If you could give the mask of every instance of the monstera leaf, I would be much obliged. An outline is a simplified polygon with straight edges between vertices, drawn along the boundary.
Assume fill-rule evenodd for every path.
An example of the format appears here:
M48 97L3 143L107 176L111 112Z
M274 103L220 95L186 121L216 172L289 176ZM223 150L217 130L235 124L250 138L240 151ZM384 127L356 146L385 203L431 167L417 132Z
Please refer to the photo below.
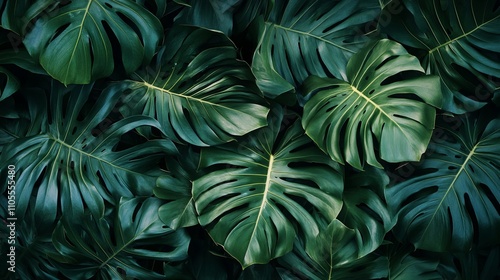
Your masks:
M406 10L393 18L390 25L386 29L387 33L400 42L423 52L422 62L427 73L441 76L444 99L443 109L456 113L462 113L479 109L486 103L477 101L475 97L463 95L475 91L480 80L492 92L498 85L487 76L500 77L500 44L495 43L500 40L500 10L496 1L453 0L447 1L428 0L424 1L404 1Z
M345 79L346 75L345 68L348 59L361 48L366 41L364 25L374 19L380 11L378 1L343 0L339 1L276 0L274 7L268 19L261 23L261 29L258 47L254 54L252 66L260 87L268 97L274 98L286 92L291 91L305 80L309 75L327 76Z
M160 207L159 212L160 219L168 226L173 229L192 226L198 224L198 220L192 196L192 181L198 177L197 166L199 159L199 155L190 149L184 149L175 160L167 160L167 166L170 174L158 178L154 193L156 197L166 200L165 204Z
M26 132L22 127L18 126L25 135L4 146L0 159L0 168L4 177L8 164L15 164L17 171L16 207L18 216L23 216L31 197L36 195L35 215L39 224L48 224L53 223L59 210L70 219L78 219L87 207L97 217L103 216L105 200L113 205L120 196L151 195L157 178L163 173L157 163L166 153L175 149L171 141L163 140L152 140L129 147L119 147L121 136L138 127L146 126L159 128L159 124L151 118L138 116L122 119L109 126L112 119L110 113L120 97L122 84L115 84L101 92L97 100L89 99L92 85L66 88L54 82L49 105L44 98L33 98L29 105L32 127Z
M346 162L358 169L362 169L365 162L373 166L382 167L377 159L377 154L384 160L389 162L416 161L425 151L430 139L435 119L435 108L441 105L441 96L439 78L434 76L420 76L397 81L398 74L408 72L414 75L423 72L418 60L412 56L398 43L385 39L370 43L351 58L347 66L347 76L348 82L330 78L320 78L313 76L307 79L304 84L304 91L315 95L305 104L302 124L306 132L322 150L326 151L334 160L341 163Z
M224 143L266 125L266 117L269 110L255 83L254 78L248 66L243 62L236 59L236 49L230 40L220 33L192 27L177 27L170 31L166 40L170 43L158 53L155 67L136 73L134 82L130 80L123 83L129 86L124 99L124 105L120 110L125 116L139 114L155 117L161 124L166 134L172 139L181 139L189 143L200 146L214 145Z
M193 182L193 196L201 225L205 227L215 242L222 245L226 251L240 262L243 267L258 263L267 263L272 259L283 255L292 250L294 237L297 233L295 226L311 241L319 234L319 227L309 211L316 208L328 221L336 218L342 206L341 196L343 187L343 180L339 167L311 143L310 139L305 135L298 122L294 123L281 138L278 134L282 117L275 117L270 127L257 131L242 142L202 150L200 164L200 168L207 168L212 171Z
M447 132L429 146L432 154L421 163L418 172L412 178L387 190L387 198L392 208L399 213L399 221L393 231L399 238L409 240L418 248L434 251L468 251L475 245L482 246L500 243L500 215L498 206L500 202L500 173L498 172L500 165L500 118L489 122L483 132L479 123L470 122L467 118L458 132L446 129L451 125L447 124L441 132Z
M1 279L38 279L57 280L58 269L46 256L58 254L52 242L51 237L53 226L48 226L45 224L38 224L34 214L34 207L30 207L22 218L13 221L9 220L9 210L7 196L0 196L0 226L0 242L5 245L1 247L0 252L3 256L10 254L10 246L15 245L15 274L7 269L11 265L4 261L0 264L0 275ZM13 227L7 227L12 221L15 225L15 235L14 239L8 238ZM11 257L4 257L8 262ZM14 240L15 244L10 243Z
M395 220L392 216L385 201L384 192L389 183L389 178L381 169L370 168L365 171L354 175L349 176L344 188L343 199L344 203L338 219L343 222L346 226L355 230L356 242L358 249L357 258L362 257L372 252L379 247L382 243L386 234L391 230L395 223Z
M71 0L50 11L44 16L39 18L24 39L24 43L30 54L38 60L42 66L51 76L65 84L87 84L95 79L109 76L113 71L115 65L113 53L121 53L121 59L125 72L130 73L137 69L140 65L149 61L155 53L157 44L161 40L163 28L159 20L152 14L134 1L126 0ZM118 44L112 44L112 38L116 38Z
M67 278L74 279L127 279L164 279L163 275L152 271L153 261L178 261L186 258L190 238L183 230L175 231L163 225L157 214L161 201L154 198L143 199L139 198L131 199L122 199L113 214L106 218L98 218L88 215L83 220L76 223L60 222L54 231L52 240L60 256L58 256L60 270ZM148 262L150 266L145 267Z
M297 238L293 251L278 259L278 261L285 269L278 270L282 279L298 280L299 279L324 280L326 279L330 280L369 279L385 279L388 275L388 258L384 256L379 256L371 254L361 258L347 262L337 263L337 259L335 255L329 256L322 262L318 263L312 260L304 249L303 241ZM336 250L332 252L343 254L341 247L338 251ZM325 246L329 247L331 244L329 243Z

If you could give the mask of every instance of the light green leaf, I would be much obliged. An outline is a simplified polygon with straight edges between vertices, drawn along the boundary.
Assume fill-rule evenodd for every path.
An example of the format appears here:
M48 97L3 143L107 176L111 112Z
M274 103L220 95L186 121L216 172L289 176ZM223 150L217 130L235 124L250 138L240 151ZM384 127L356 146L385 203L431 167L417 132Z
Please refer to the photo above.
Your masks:
M305 235L308 241L316 238L319 233L319 227L309 211L316 208L326 220L332 220L337 216L342 206L341 196L343 187L343 177L338 165L331 160L312 144L301 128L299 122L295 122L282 137L278 137L281 117L272 120L271 126L252 133L247 139L240 142L202 150L200 168L208 168L211 172L193 182L193 196L201 225L207 229L212 238L245 267L253 264L266 263L272 259L283 255L292 250L295 235L299 232ZM298 232L294 229L296 224Z
M66 88L54 82L48 104L45 98L33 99L29 104L31 126L26 134L18 138L4 147L0 159L0 168L4 177L8 164L15 164L17 169L16 207L18 215L22 216L25 211L32 196L36 196L35 214L40 225L48 225L54 222L59 211L68 218L79 219L87 207L97 218L104 214L104 201L114 204L120 196L130 197L134 195L152 195L154 185L158 176L165 174L158 166L158 162L167 153L176 149L170 140L151 140L126 148L118 148L122 136L128 132L142 126L159 128L159 124L153 119L143 116L136 116L123 119L113 123L109 116L120 96L122 84L115 84L101 92L97 100L89 101L92 85ZM21 133L27 132L23 127L19 127Z
M159 52L154 67L138 72L134 76L135 81L130 80L123 82L129 88L125 91L124 104L119 111L126 116L140 114L155 117L161 124L164 131L171 139L182 140L194 145L203 146L215 145L231 141L237 136L241 136L266 125L266 117L269 111L266 102L255 84L254 78L247 64L236 59L236 49L230 40L221 33L198 28L178 26L170 31L166 40L169 44Z
M488 246L500 243L500 207L500 175L499 171L500 163L500 118L490 122L483 131L478 122L467 119L462 123L459 131L450 130L447 122L440 130L442 137L433 141L430 147L431 155L422 162L413 177L387 190L387 199L394 211L398 211L399 220L393 232L398 238L410 241L417 248L433 251L468 251L475 246Z
M398 43L385 39L370 43L352 57L347 66L347 82L338 79L311 77L304 82L304 91L315 95L304 105L304 116L302 122L307 134L325 151L336 161L342 163L346 162L358 169L362 169L365 162L372 166L381 167L378 157L388 162L417 161L426 150L434 127L435 115L435 107L441 106L441 96L439 78L435 76L422 76L423 71L417 59L411 55ZM419 74L417 77L394 81L400 73Z
M96 277L100 279L118 279L129 278L140 279L146 277L150 279L164 279L163 275L155 272L143 264L153 261L178 261L186 258L190 239L186 232L179 230L175 231L165 226L159 219L157 214L161 201L154 198L134 198L130 199L122 199L113 214L108 218L96 218L87 214L82 221L72 222L59 222L53 234L52 240L56 248L61 255L58 266L63 274L70 279L90 279Z
M137 3L127 0L81 0L77 1L70 1L64 5L60 3L58 8L37 20L33 27L24 39L24 43L31 56L39 60L41 65L51 76L65 84L87 84L96 79L109 76L118 63L114 61L113 54L117 52L121 53L121 62L126 73L130 73L136 70L141 64L149 62L155 53L157 44L162 36L162 27L160 21L152 14ZM119 43L113 45L111 39L114 35Z
M335 77L341 79L346 77L345 67L349 58L361 48L366 41L364 26L378 15L380 8L377 1L362 1L356 0L328 1L276 0L270 16L262 23L258 46L253 56L252 69L257 77L258 85L267 97L274 98L284 93L292 91L311 75Z
M442 82L442 87L444 98L443 109L458 114L479 109L487 103L479 101L472 93L476 93L479 82L483 83L491 93L497 86L488 76L500 77L500 62L498 58L500 54L500 44L496 43L500 40L500 11L495 1L456 0L446 1L433 0L421 1L411 1L407 0L403 2L406 7L405 11L394 17L385 31L392 37L402 43L417 49L422 55L422 62L426 73L440 75Z

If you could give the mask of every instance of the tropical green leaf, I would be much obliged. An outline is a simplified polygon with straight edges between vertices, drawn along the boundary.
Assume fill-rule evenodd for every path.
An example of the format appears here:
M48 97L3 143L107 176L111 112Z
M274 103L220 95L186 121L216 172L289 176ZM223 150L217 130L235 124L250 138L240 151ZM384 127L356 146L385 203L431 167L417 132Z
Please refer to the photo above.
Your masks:
M160 207L159 212L159 216L163 222L173 229L192 226L198 224L197 214L191 192L191 182L188 177L182 176L177 177L171 176L162 176L158 178L154 193L156 197L163 199L168 200L165 204Z
M183 9L175 19L177 24L187 24L220 31L229 36L232 34L233 24L233 15L235 11L242 2L242 0L192 0L189 4L190 6ZM253 1L245 1L249 3Z
M359 279L379 279L388 277L388 267L389 265L387 257L371 254L356 260L344 263L335 263L330 261L328 267L323 267L312 260L304 250L304 245L301 241L297 239L293 251L278 259L278 261L285 269L278 270L282 279L286 280L290 279L296 280L300 279L323 280L327 280L338 279L342 280Z
M37 20L24 39L24 43L31 56L39 60L41 65L51 76L65 84L87 84L96 79L109 76L115 68L114 53L121 53L120 61L126 73L131 73L144 63L149 62L156 50L157 45L162 37L162 26L158 19L140 5L130 0L75 0L66 2ZM116 38L117 44L111 42Z
M53 235L53 243L60 254L59 267L62 273L70 279L90 279L96 277L100 279L145 279L164 279L163 275L152 271L150 267L144 267L149 261L178 261L186 258L190 239L188 235L182 230L175 231L167 227L160 221L157 213L162 201L154 198L143 199L139 198L127 199L123 198L120 202L115 211L109 218L96 218L91 215L86 215L83 221L77 223L61 222L57 225Z
M469 94L474 92L481 80L491 92L496 86L487 76L500 77L500 44L495 43L500 40L500 10L496 1L453 0L447 1L430 0L422 1L411 1L405 0L406 10L393 18L390 25L386 28L386 32L395 39L402 43L422 51L422 63L427 73L439 75L441 77L444 100L443 109L456 113L462 113L479 109L486 103L478 101L475 97Z
M338 218L341 221L348 227L355 230L356 242L358 250L357 258L363 257L377 249L382 243L386 234L391 230L395 223L395 220L390 213L384 197L384 192L389 183L389 179L385 172L379 169L370 168L365 171L348 177L344 188L343 199L344 204Z
M24 216L15 215L16 220L12 221L7 219L10 217L7 196L0 196L0 216L2 217L0 223L0 241L2 245L0 252L3 256L11 254L10 249L11 245L15 246L14 255L15 274L6 269L12 265L3 260L0 266L0 279L37 279L58 280L57 274L59 270L46 256L58 254L51 240L51 236L53 227L49 228L40 226L32 226L37 224L34 213L34 207L30 207ZM13 239L7 238L11 236L11 229L16 233ZM6 227L13 222L16 228ZM10 256L4 258L10 261ZM11 243L15 240L15 244Z
M236 50L230 40L221 33L193 27L176 27L169 32L166 41L171 43L160 50L154 67L136 73L134 81L130 80L123 82L129 87L123 100L125 105L119 109L125 116L140 114L155 117L160 122L165 133L172 139L181 139L189 143L200 146L216 145L233 140L237 136L241 136L266 125L266 117L269 110L266 103L255 84L255 80L248 66L243 62L236 59Z
M435 119L435 107L441 106L441 95L438 77L420 75L416 77L393 81L402 73L422 74L423 70L415 57L410 55L399 43L384 39L370 43L352 57L347 66L347 82L336 79L311 76L304 82L304 92L316 94L305 104L302 124L307 134L325 151L336 161L342 163L346 162L358 169L362 169L365 162L372 166L381 167L376 155L388 162L415 161L424 153L430 140Z
M3 67L0 66L0 84L3 85L3 88L0 88L0 102L10 96L19 89L20 85L19 86L19 82L15 76L9 71Z
M420 163L417 172L411 178L387 190L387 199L393 211L398 211L399 220L394 230L395 235L401 239L408 240L418 248L433 251L469 251L474 246L487 246L500 243L500 236L496 233L500 232L500 161L500 119L496 118L488 124L483 131L479 123L466 118L457 132L449 128L449 123L445 123L440 131L442 137L433 141L429 148L431 155Z
M129 147L118 148L121 136L138 127L146 126L159 128L159 124L153 119L143 116L136 116L113 122L110 113L120 97L123 85L115 84L102 91L96 101L88 99L93 85L66 88L59 84L54 83L48 104L44 98L30 99L29 106L32 127L27 130L28 134L18 138L4 147L0 159L1 173L4 177L8 164L15 164L18 171L16 197L17 212L21 217L26 210L31 197L36 195L35 213L38 223L45 225L53 223L59 210L70 219L79 219L87 207L97 218L104 214L104 201L114 204L121 196L130 197L134 195L152 195L157 177L164 174L158 166L158 162L166 153L176 150L172 142L165 140L152 140Z
M388 279L393 280L420 279L424 280L445 279L458 279L455 270L446 263L442 263L438 257L422 251L415 253L413 252L413 248L402 248L398 246L391 245L388 250L389 252L390 274ZM474 279L472 278L463 278L466 279Z
M294 237L297 233L295 224L306 237L309 242L319 235L319 228L309 211L316 208L327 221L337 217L342 205L341 195L343 187L343 176L338 165L316 148L302 130L299 122L295 122L281 138L278 134L282 117L278 113L269 127L257 131L241 142L210 148L203 149L201 155L200 168L207 168L212 171L193 182L193 196L201 225L205 227L215 242L222 245L226 251L240 262L243 268L253 264L265 263L292 250Z
M340 1L328 1L276 0L270 15L261 25L261 30L258 47L253 56L252 68L257 78L258 84L267 97L274 98L284 93L292 91L311 75L335 77L342 79L346 78L346 72L345 67L349 58L361 48L366 41L363 25L374 19L381 10L377 1L344 0Z

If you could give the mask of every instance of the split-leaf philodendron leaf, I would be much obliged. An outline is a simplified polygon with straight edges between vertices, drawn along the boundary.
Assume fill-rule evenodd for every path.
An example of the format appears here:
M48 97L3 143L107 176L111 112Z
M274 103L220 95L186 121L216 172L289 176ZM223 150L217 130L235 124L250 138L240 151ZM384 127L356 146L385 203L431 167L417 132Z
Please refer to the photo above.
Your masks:
M306 132L316 143L319 147L330 155L332 159L341 163L346 162L358 169L363 169L365 162L373 166L382 167L377 158L390 162L413 161L419 160L426 149L434 127L435 115L435 108L441 105L441 93L438 76L421 76L399 79L398 75L408 72L424 73L417 59L409 54L399 43L384 39L369 44L353 56L347 64L347 81L330 78L309 77L304 84L304 92L315 95L305 104L302 124Z
M498 169L500 165L500 118L493 119L482 131L480 123L475 123L465 119L460 130L456 131L448 128L450 124L444 123L441 132L442 137L431 142L432 154L419 165L420 172L408 180L388 189L387 196L389 202L393 209L399 213L399 220L394 230L395 234L400 238L412 242L416 248L440 252L448 250L459 251L467 251L476 246L482 247L500 243L500 207L500 173Z
M500 78L500 43L500 11L497 1L450 0L446 1L432 0L420 1L404 0L406 10L395 16L387 27L388 34L400 42L424 52L422 58L422 63L426 73L439 75L441 79L444 99L443 108L448 111L459 114L479 109L486 104L482 93L479 97L476 90L481 82L490 93L499 87L489 76ZM461 67L467 71L461 71Z
M112 85L102 92L99 98L90 105L88 98L92 89L92 85L65 88L55 81L49 99L41 98L35 102L29 104L29 110L37 113L32 115L30 133L13 141L6 146L0 157L2 176L6 174L8 165L15 163L17 169L16 210L18 215L24 215L32 196L36 195L35 214L40 224L51 224L56 220L57 212L61 211L73 219L79 219L87 208L97 217L104 215L105 201L115 204L121 196L130 197L137 195L152 195L157 177L163 174L157 164L161 157L176 150L170 140L152 140L124 149L117 149L121 137L128 132L142 126L155 127L159 128L159 124L154 120L145 116L134 116L120 120L110 126L102 123L108 118L120 96L122 84ZM34 94L45 94L36 91Z
M128 86L124 100L125 105L120 110L125 116L137 114L148 115L157 119L165 132L172 139L178 139L200 147L224 143L266 125L266 117L269 111L266 102L255 84L255 79L248 66L242 61L236 59L237 54L233 44L221 33L193 27L178 27L169 31L167 38L169 44L158 53L154 66L138 72L134 75L134 79L123 82Z
M296 234L296 227L311 241L319 235L319 227L305 205L315 208L328 220L336 218L342 206L341 197L343 186L343 177L338 164L329 161L328 157L315 147L310 145L312 141L304 134L299 122L295 122L281 137L279 133L281 118L273 119L270 127L257 131L237 145L230 145L204 149L201 155L200 167L215 169L193 182L193 196L201 225L205 226L214 241L224 246L225 250L245 267L253 264L266 263L291 251Z
M109 76L119 63L115 61L114 54L119 52L122 56L118 58L123 65L125 72L130 73L134 71L142 64L149 61L153 57L158 43L162 36L163 29L159 19L135 2L126 0L72 0L58 6L37 19L33 27L26 36L23 41L30 54L39 60L44 69L53 77L65 84L86 84L96 79ZM113 43L113 39L117 40L117 44Z

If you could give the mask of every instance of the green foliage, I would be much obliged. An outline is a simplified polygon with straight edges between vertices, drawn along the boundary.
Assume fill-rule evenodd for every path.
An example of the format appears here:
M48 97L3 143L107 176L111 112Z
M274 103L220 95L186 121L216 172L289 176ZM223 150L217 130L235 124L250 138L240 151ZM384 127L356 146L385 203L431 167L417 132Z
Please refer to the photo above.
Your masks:
M500 1L448 0L319 1L293 0L64 0L0 0L0 216L1 279L428 279L500 279L500 105ZM14 249L16 274L4 259Z

